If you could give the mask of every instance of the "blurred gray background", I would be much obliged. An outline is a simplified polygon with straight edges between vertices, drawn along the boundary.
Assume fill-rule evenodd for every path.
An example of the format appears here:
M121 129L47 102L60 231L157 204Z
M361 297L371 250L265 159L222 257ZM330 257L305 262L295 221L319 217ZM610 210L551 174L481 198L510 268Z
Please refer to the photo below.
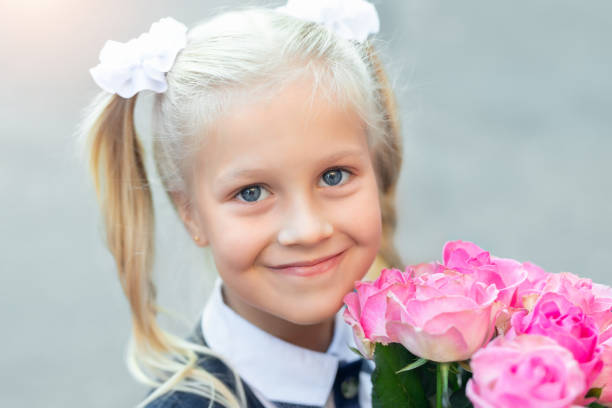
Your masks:
M402 112L405 158L398 193L399 223L396 242L407 263L438 259L444 242L455 239L471 240L496 255L532 261L551 271L569 271L612 285L610 267L612 216L611 212L612 94L612 1L526 0L502 1L376 0L381 19L383 48ZM0 407L133 407L147 390L130 378L123 360L129 329L129 311L116 277L113 260L102 243L102 226L86 166L74 154L74 133L83 108L98 91L87 70L98 63L98 53L108 38L124 42L147 30L159 17L172 16L190 26L224 7L242 3L235 1L154 1L0 0L0 138L0 248L0 317L4 323L1 336ZM155 191L159 251L155 272L161 284L161 303L186 318L186 331L205 302L213 274L209 257L192 244L163 195ZM147 97L139 103L137 123L147 144ZM159 186L150 166L152 183Z

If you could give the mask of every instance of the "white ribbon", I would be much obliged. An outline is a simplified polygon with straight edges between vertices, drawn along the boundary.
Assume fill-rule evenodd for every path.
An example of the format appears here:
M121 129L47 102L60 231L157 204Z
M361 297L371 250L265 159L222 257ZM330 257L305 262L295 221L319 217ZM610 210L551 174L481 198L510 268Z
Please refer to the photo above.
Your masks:
M374 5L364 0L288 0L287 5L274 9L277 11L302 19L319 23L335 32L343 38L360 42L364 42L367 38L369 34L376 34L379 30L380 23L378 15Z
M170 70L179 51L185 47L187 27L183 24L170 17L166 17L153 24L148 32L142 34L137 38L131 40L126 43L122 43L110 40L106 42L99 55L100 63L89 70L95 82L104 90L111 93L116 93L124 98L130 98L140 91L146 89L161 93L167 91L167 85L165 74Z

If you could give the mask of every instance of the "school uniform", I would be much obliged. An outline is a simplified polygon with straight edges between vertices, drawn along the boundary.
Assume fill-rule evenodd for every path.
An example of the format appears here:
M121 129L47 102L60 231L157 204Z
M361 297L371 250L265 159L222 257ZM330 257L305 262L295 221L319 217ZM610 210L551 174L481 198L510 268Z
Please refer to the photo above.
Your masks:
M230 309L223 301L221 279L217 278L211 295L198 322L190 340L209 347L222 356L237 372L245 390L248 408L371 408L371 375L374 363L355 354L349 347L356 347L351 329L342 318L343 307L336 315L332 341L326 353L314 351L291 344L271 335L252 324ZM185 408L208 407L209 399L184 392L175 392L148 403L147 408ZM198 364L224 382L233 392L236 388L234 378L228 367L217 358L206 357L199 360Z

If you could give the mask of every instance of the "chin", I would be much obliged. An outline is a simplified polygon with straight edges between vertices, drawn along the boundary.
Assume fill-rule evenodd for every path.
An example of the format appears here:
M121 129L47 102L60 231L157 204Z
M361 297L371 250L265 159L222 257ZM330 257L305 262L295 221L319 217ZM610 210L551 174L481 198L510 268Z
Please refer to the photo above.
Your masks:
M282 318L295 324L300 325L314 325L333 319L343 305L342 301L339 305L320 305L316 309L310 308L306 311L306 307L295 310L295 313L288 315L282 316Z

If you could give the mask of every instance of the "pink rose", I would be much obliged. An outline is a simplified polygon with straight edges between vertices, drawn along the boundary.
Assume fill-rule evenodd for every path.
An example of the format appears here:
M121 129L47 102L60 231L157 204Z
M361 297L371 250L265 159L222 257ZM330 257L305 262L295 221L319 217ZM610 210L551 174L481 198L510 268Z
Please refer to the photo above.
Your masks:
M355 282L355 291L347 294L343 300L347 307L343 313L344 320L352 327L356 343L361 353L368 358L372 358L374 350L374 343L379 342L386 345L392 340L387 336L386 323L388 294L389 289L400 299L405 299L414 295L414 288L407 275L398 269L383 269L379 277L373 282L359 281Z
M598 330L593 320L584 313L582 309L571 302L563 296L550 292L543 295L537 302L533 310L528 313L524 310L516 313L512 316L512 329L507 335L512 336L518 334L537 334L549 337L571 352L583 371L588 385L592 383L602 369L601 349L598 345Z
M446 268L453 269L466 274L474 275L478 281L488 284L494 284L500 292L497 300L508 306L514 306L516 302L516 293L517 289L525 280L527 276L527 271L523 268L522 264L514 260L510 259L491 257L490 254L471 242L458 240L445 243L443 250L443 263Z
M479 348L486 344L493 334L495 310L494 303L499 293L495 285L477 281L474 276L447 269L439 269L421 264L417 269L409 268L406 275L410 282L410 294L399 292L389 293L386 318L386 330L391 341L400 343L415 355L432 361L445 362L466 360Z
M527 272L527 278L519 286L517 290L517 307L523 307L532 310L535 301L540 295L548 277L551 274L533 263L525 262L521 265Z
M585 313L593 318L601 334L612 327L612 288L601 284L593 283L591 279L583 278L571 273L566 272L561 273L550 274L541 289L541 293L553 292L558 293L564 296L570 301L580 307ZM606 338L611 335L605 335Z
M608 407L612 407L612 339L608 339L605 343L601 343L602 351L602 358L604 366L600 374L594 382L592 387L602 388L601 396L597 402Z
M512 339L498 337L473 355L470 364L474 375L467 383L466 394L476 408L564 408L571 407L574 400L581 397L587 392L584 374L570 352L550 338L536 335L521 335Z

